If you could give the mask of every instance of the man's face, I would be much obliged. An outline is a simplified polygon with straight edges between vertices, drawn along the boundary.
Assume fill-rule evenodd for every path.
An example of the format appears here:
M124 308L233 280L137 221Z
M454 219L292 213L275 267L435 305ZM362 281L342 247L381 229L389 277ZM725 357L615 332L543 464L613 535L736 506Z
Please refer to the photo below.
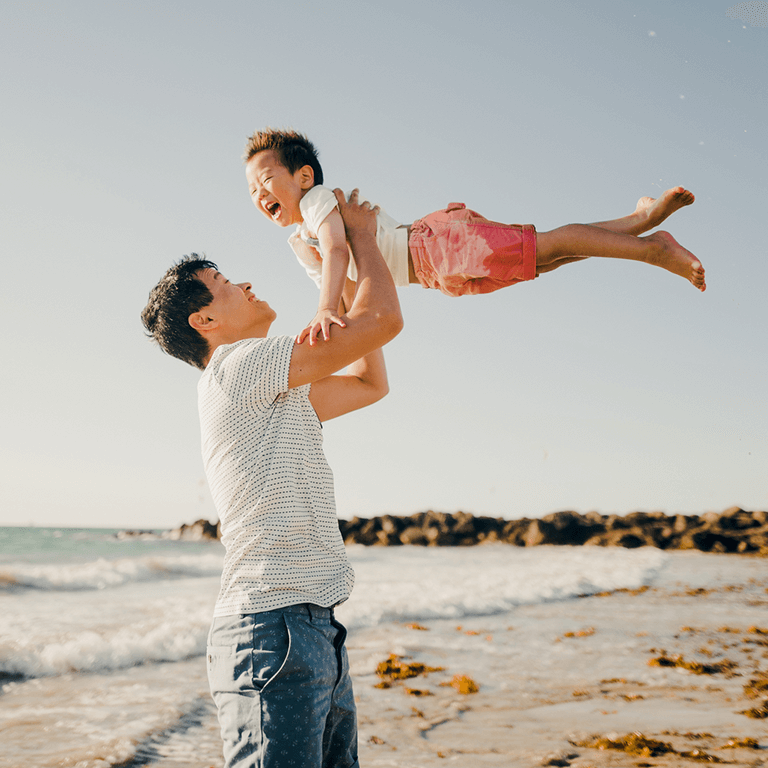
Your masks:
M224 328L240 338L247 338L264 334L264 336L277 315L266 301L259 300L252 292L250 283L233 284L217 270L209 268L198 273L198 277L208 288L213 296L213 302L200 310L200 314L212 317Z
M307 173L308 165L291 174L281 162L280 157L274 150L265 150L254 155L246 164L246 177L253 203L267 218L282 227L303 222L299 204L305 192L313 186L313 175Z

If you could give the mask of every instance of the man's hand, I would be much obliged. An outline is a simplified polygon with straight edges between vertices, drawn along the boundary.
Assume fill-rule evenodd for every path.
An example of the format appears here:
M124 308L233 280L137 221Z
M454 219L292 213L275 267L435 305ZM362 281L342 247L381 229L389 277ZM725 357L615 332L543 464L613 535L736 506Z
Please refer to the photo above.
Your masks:
M346 200L343 191L338 188L334 190L344 223L348 239L357 234L369 234L375 237L376 233L376 215L379 210L378 206L371 207L370 203L366 201L361 204L358 203L358 188L354 189L350 194L349 201Z
M322 339L326 341L330 339L330 328L331 324L336 324L342 328L346 328L346 323L333 310L327 309L318 311L311 323L297 335L296 341L299 345L308 337L310 346L314 345L321 332L322 334Z

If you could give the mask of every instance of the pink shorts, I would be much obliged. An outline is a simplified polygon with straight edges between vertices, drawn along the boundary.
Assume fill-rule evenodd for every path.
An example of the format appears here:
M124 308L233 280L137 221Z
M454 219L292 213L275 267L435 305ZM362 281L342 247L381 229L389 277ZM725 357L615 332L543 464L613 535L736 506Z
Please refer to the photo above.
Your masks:
M459 203L452 203L444 210L435 212L413 223L409 238L409 246L416 276L424 287L437 289L450 296L470 295L488 293L518 282L535 279L536 273L536 234L534 225L508 225L490 221Z

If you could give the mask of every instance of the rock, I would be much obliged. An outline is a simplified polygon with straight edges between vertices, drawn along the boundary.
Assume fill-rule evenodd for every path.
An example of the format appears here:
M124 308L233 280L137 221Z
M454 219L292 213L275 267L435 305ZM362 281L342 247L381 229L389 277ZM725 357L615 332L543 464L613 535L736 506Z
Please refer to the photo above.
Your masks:
M618 546L626 548L636 548L644 546L653 546L653 541L645 533L640 526L635 526L629 529L615 528L601 535L592 537L585 542L586 544L604 546Z
M359 531L358 542L365 545L371 545L378 542L377 531L377 520L373 519L374 520L366 520L365 522Z
M675 516L673 527L673 533L682 533L686 531L688 527L689 523L689 518L684 515L679 514Z
M213 524L204 519L200 519L190 525L182 524L179 529L172 530L169 534L168 538L175 540L200 541L218 539L220 535L219 524Z
M390 529L389 531L382 529L377 532L377 539L376 544L386 546L394 546L402 544L400 540L398 531Z
M400 542L405 545L418 545L425 546L430 543L425 531L422 527L411 525L404 529L400 535Z
M399 534L400 531L405 525L402 519L390 515L386 515L381 518L380 528L387 534Z
M562 511L543 517L542 521L549 526L547 538L547 543L565 545L580 545L604 528L602 517L596 518L592 515L583 516L571 511Z
M482 520L488 520L488 518L475 518L471 515L467 513L459 511L453 517L453 523L451 527L451 532L456 536L463 537L475 535L476 527L476 523L482 525Z
M750 513L743 510L738 507L734 507L725 511L720 515L719 522L720 528L724 529L739 530L756 527L760 527L760 522Z
M541 545L547 542L548 534L552 526L542 520L533 520L530 523L523 537L524 545L528 547Z
M504 522L501 532L501 539L507 543L518 546L525 546L524 536L530 521L526 518L518 520L508 521Z

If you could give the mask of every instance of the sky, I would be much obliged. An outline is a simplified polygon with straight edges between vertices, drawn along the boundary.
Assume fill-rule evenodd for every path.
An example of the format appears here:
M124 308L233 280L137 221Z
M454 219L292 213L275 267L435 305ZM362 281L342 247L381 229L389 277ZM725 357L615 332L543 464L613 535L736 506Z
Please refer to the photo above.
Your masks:
M0 393L0 525L165 528L216 516L203 473L196 401L198 371L162 353L145 338L138 316L152 287L182 254L204 253L234 282L246 281L278 311L273 334L295 334L315 315L317 291L289 250L287 234L258 213L249 199L241 157L249 133L267 126L296 128L318 145L327 185L360 190L406 224L456 200L496 221L534 224L540 231L632 213L638 199L684 184L697 198L663 225L706 266L708 289L703 295L681 278L643 264L592 258L490 295L453 299L415 285L399 290L406 328L385 348L391 392L381 403L324 424L324 448L334 472L339 517L409 514L429 509L508 518L537 517L558 511L701 513L729 508L768 509L766 164L768 4L686 0L571 2L564 0L421 0L154 2L11 2L4 3L0 28L0 216L5 362Z

